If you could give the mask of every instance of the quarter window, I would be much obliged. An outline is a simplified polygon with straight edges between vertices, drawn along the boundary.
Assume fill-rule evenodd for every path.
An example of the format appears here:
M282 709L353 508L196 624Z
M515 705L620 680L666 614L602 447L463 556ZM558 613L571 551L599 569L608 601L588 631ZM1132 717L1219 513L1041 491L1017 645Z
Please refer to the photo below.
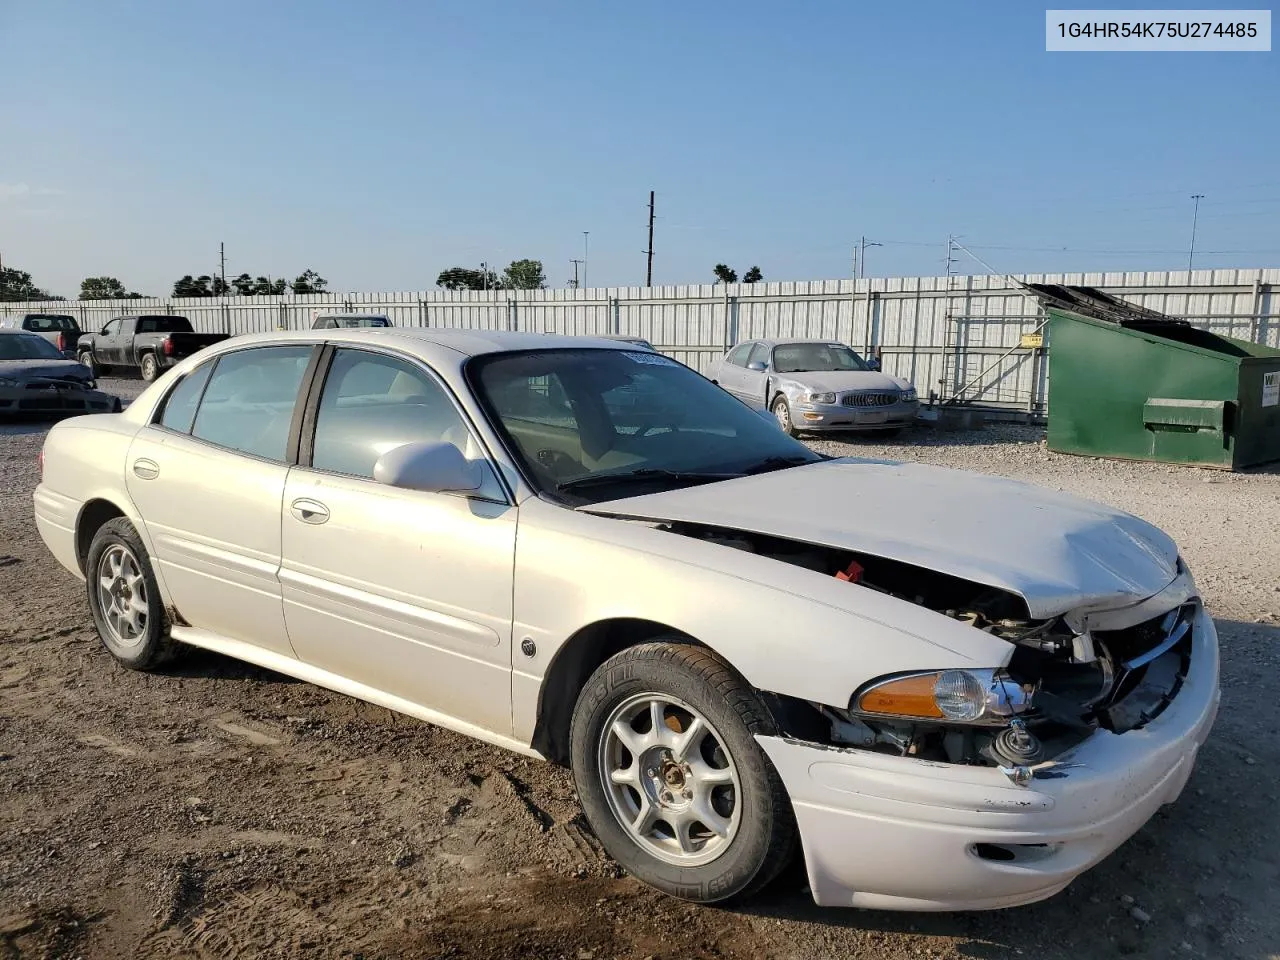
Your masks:
M335 354L322 391L317 415L311 464L314 468L364 478L372 478L376 460L384 453L409 442L452 442L469 457L475 457L477 448L460 414L443 388L417 366L397 358L359 350L339 349Z
M217 360L195 417L192 435L230 449L281 462L286 461L289 430L300 386L312 353L311 346L253 348L223 355Z
M166 399L159 424L167 429L186 434L191 431L200 397L214 365L213 363L205 363L185 376L171 392Z

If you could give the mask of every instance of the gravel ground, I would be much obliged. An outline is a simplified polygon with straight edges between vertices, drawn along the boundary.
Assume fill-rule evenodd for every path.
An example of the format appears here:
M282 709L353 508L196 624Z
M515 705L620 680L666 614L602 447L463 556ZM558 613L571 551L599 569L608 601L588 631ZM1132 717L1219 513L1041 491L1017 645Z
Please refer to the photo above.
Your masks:
M568 774L346 698L216 656L193 651L165 674L141 675L116 669L98 646L81 587L48 557L32 525L30 500L45 424L0 426L0 957L237 957L246 956L652 958L1160 957L1274 958L1280 946L1280 823L1275 816L1280 642L1280 477L1273 472L1236 475L1049 455L1032 428L994 426L965 435L916 431L893 442L815 443L826 452L917 460L1023 479L1115 504L1155 522L1177 538L1218 620L1223 642L1224 696L1220 720L1186 792L1113 856L1046 904L988 914L910 915L814 908L796 874L744 909L697 909L652 893L626 877L601 852L579 816ZM137 382L105 381L105 390L136 396Z

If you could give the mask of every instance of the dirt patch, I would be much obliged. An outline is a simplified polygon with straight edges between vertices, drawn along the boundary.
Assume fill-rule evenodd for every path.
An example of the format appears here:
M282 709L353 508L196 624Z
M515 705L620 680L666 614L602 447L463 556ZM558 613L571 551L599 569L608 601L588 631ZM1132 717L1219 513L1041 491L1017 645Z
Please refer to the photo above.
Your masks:
M158 675L118 670L98 645L81 587L49 558L33 527L30 498L41 431L0 431L0 863L0 957L329 957L610 958L1205 957L1262 960L1280 950L1280 828L1274 815L1280 722L1280 537L1280 476L1233 476L1051 456L1028 432L998 430L922 443L823 445L846 453L914 458L1028 479L1118 504L1156 521L1177 538L1219 618L1224 647L1224 700L1221 719L1186 793L1118 852L1058 897L1033 907L987 914L926 916L817 909L798 870L743 910L698 909L656 894L623 875L584 825L568 773L227 658L195 651Z

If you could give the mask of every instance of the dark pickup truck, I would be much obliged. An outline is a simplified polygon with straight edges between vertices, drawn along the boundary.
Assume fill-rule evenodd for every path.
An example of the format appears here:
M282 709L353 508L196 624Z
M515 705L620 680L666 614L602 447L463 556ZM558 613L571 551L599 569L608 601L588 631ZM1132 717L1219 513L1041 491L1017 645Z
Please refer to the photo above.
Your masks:
M99 333L82 335L77 345L77 358L99 376L120 368L138 368L144 381L153 381L166 369L203 348L229 338L227 334L203 334L193 332L190 321L186 317L164 315L123 316L112 320Z

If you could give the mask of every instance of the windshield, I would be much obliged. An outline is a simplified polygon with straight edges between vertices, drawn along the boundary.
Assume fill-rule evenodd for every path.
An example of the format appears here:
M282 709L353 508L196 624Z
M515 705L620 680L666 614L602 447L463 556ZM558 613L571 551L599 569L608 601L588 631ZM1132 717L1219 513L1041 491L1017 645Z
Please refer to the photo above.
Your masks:
M185 317L169 316L155 316L137 319L136 333L162 332L166 333L177 332L190 332L191 328L189 320Z
M716 480L823 459L756 412L688 368L660 354L640 350L568 349L482 356L470 362L467 374L477 395L529 479L543 492L573 502L594 502L653 492L668 487Z
M79 332L79 327L73 317L64 315L28 315L26 319L25 328L34 332Z
M791 343L774 347L774 370L780 373L828 371L866 371L871 369L867 363L849 347L838 344L812 343Z
M0 334L0 360L64 360L62 353L50 343L39 336L19 334Z

